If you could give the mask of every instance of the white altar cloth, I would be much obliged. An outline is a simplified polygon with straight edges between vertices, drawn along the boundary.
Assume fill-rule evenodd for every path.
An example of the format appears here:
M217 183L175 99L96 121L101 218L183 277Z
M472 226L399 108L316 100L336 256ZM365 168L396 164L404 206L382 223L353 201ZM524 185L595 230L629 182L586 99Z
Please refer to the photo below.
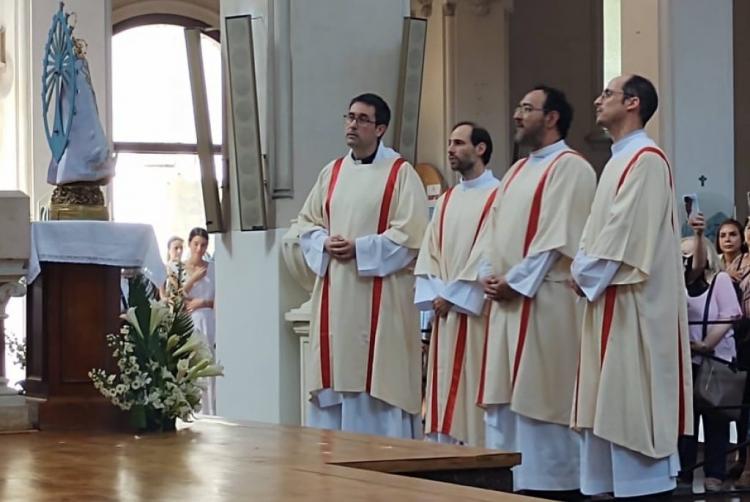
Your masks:
M127 268L141 268L144 274L157 285L163 284L166 279L166 272L153 229L150 225L143 224L106 222L100 221L45 221L31 223L31 253L26 281L30 284L41 272L41 262L53 262L106 265Z

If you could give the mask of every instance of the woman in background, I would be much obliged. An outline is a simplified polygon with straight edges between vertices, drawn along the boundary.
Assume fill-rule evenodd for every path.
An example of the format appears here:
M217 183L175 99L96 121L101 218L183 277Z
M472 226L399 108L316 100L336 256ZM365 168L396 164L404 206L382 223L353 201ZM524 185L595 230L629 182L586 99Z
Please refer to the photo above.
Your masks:
M215 283L213 262L209 262L204 259L208 243L208 233L204 228L196 227L189 233L188 245L191 254L185 264L186 280L183 287L185 298L185 309L190 313L194 325L207 339L208 345L215 359L215 324L214 309ZM209 378L207 390L203 394L201 413L215 415L215 378Z
M701 368L702 355L711 355L728 363L735 359L736 353L732 320L739 318L741 314L739 302L729 274L719 270L717 256L707 249L701 275L691 282L686 284L691 351L693 355L693 374L694 382ZM696 463L699 415L702 415L705 443L704 457L705 491L714 492L721 490L726 476L726 457L729 444L729 421L716 413L700 413L696 410L694 414L695 433L691 436L682 436L679 441L679 451L682 468L688 468ZM697 233L694 237L686 238L682 241L683 256L696 257L696 247L704 245L703 237ZM693 475L692 471L682 471L679 476L683 482L692 483ZM729 320L729 323L709 324L703 326L704 319L711 321Z
M721 223L716 239L716 249L720 256L720 263L721 269L726 271L731 277L734 283L738 285L745 281L750 273L750 257L747 246L744 241L744 227L736 220L732 219L728 219Z
M166 266L167 278L164 286L160 290L162 298L167 300L170 305L174 307L183 297L183 288L186 278L184 263L182 261L182 257L184 245L184 239L173 235L168 241L167 246L168 250L167 255Z

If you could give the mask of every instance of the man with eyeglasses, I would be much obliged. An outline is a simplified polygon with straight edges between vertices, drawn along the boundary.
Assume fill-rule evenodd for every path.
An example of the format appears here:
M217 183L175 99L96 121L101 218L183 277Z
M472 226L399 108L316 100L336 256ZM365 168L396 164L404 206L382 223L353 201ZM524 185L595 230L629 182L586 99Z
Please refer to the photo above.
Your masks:
M390 110L384 100L375 94L363 94L351 100L348 113L344 115L345 137L350 150L347 155L331 162L323 168L299 215L300 242L307 264L318 276L313 292L309 367L310 397L306 426L405 438L421 437L421 344L418 312L412 302L414 278L409 268L416 257L427 222L427 203L425 191L415 170L393 150L383 145L382 138L390 121Z
M485 302L482 286L477 277L476 266L468 261L480 234L485 231L488 214L497 195L499 182L487 165L490 161L493 145L487 130L471 122L460 122L451 131L448 144L448 158L451 169L461 175L461 181L438 199L432 219L425 236L415 270L417 277L415 303L421 310L435 312L428 359L425 427L426 438L436 442L484 446L483 412L476 404L476 394L486 321L483 313Z
M490 220L491 228L478 252L483 256L482 274L486 294L491 301L477 401L485 410L486 447L522 452L522 464L513 469L514 490L555 498L569 496L560 492L577 492L579 485L578 454L580 438L569 426L577 360L580 312L576 305L576 296L568 287L570 269L596 188L596 172L583 157L568 146L565 140L572 121L573 111L563 92L540 84L523 97L515 111L516 141L531 151L530 155L516 162L502 179L498 199Z
M639 75L624 75L614 79L594 102L598 124L607 130L613 141L611 158L604 168L581 241L580 250L572 265L573 287L586 299L580 349L580 362L573 405L572 426L583 432L581 455L581 489L586 496L611 492L616 497L641 496L670 491L675 488L679 465L678 436L692 433L693 419L691 369L685 295L672 171L665 155L647 135L643 128L657 109L658 96L652 83Z

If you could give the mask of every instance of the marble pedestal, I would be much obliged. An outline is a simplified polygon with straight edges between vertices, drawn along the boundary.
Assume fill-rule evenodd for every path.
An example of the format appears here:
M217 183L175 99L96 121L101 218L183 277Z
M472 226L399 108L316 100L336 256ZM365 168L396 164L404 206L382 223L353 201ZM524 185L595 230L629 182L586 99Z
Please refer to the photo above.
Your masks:
M0 349L0 358L4 359L0 363L0 432L22 431L33 429L33 407L28 404L26 398L20 395L17 390L10 387L8 380L5 376L4 363L5 352L4 347L4 320L8 317L5 311L7 304L11 297L19 297L25 295L26 289L22 283L16 282L7 282L0 285L0 339Z

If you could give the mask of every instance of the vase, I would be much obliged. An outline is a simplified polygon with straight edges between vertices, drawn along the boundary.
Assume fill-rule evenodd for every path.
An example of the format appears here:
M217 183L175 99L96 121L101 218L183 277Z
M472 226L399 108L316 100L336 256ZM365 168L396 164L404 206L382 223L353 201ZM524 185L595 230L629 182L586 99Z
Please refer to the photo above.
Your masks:
M176 418L167 416L161 413L161 411L142 407L144 406L137 406L132 408L130 417L132 426L140 432L148 433L149 432L168 432L176 430Z

